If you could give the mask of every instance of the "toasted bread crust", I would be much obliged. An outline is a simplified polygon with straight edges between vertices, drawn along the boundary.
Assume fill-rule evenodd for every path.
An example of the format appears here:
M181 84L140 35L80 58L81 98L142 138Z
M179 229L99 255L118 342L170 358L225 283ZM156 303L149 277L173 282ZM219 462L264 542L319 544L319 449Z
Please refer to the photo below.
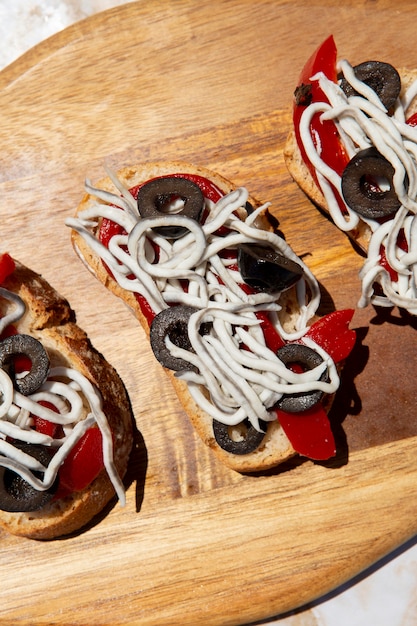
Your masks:
M245 455L236 455L225 451L217 443L214 437L211 417L195 403L188 390L187 383L175 377L172 371L166 370L181 403L197 432L205 444L210 447L220 460L231 469L244 473L264 470L274 467L295 455L296 453L278 421L270 422L263 442L259 448L253 452ZM117 172L117 178L129 188L133 187L154 177L174 173L186 172L201 175L212 181L226 194L236 188L231 182L221 176L206 169L178 162L159 164L147 164L125 168ZM149 326L134 295L120 287L107 272L101 260L91 249L79 233L72 230L72 241L74 249L90 272L110 291L124 302L131 310L142 326L149 338ZM298 302L294 290L287 290L280 299L283 308L281 322L288 331L293 330L298 311ZM94 185L99 188L115 192L115 187L109 178L104 178ZM76 211L76 216L90 205L93 200L91 195L85 194ZM266 213L258 226L264 229L273 229ZM256 207L260 206L259 202L250 197L249 201Z
M51 360L51 365L65 365L76 369L89 379L100 391L103 399L103 408L114 436L114 457L115 465L121 477L125 474L132 445L133 421L129 399L123 384L117 373L98 351L94 349L85 332L76 324L75 315L68 302L50 286L44 278L16 261L16 269L1 285L7 289L19 295L27 305L26 313L17 325L18 332L31 334L40 341L47 350ZM52 502L38 511L27 513L11 513L0 511L0 526L14 534L36 539L51 539L72 533L80 529L93 519L114 496L114 488L104 468L97 478L84 490Z

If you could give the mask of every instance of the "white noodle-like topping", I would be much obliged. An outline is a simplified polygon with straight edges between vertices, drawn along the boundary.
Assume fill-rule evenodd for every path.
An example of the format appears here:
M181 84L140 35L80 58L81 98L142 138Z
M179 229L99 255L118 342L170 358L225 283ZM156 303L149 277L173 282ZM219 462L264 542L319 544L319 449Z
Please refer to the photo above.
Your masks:
M417 128L406 125L407 111L417 93L417 81L412 84L395 106L394 114L390 116L374 91L367 85L356 78L352 66L345 60L341 60L338 69L359 94L347 98L338 83L331 82L321 71L312 77L310 81L317 81L328 102L313 102L305 108L300 121L300 134L307 156L317 173L317 179L333 221L342 231L352 231L362 219L371 229L368 256L359 274L362 281L362 294L358 304L362 308L372 302L379 306L398 306L406 309L413 314L417 314L417 237L410 235L410 220L414 225L417 212ZM310 131L311 120L317 113L321 114L321 120L333 120L350 159L361 150L374 146L394 167L393 187L402 205L395 215L382 224L375 220L361 217L344 203L341 188L341 177L321 159L321 144ZM384 250L388 265L398 273L398 281L393 281L381 262L381 249ZM398 233L404 229L409 252L404 252L398 243ZM384 296L375 295L373 286L377 282L382 288Z
M0 286L0 296L5 299L11 302L15 305L14 309L8 313L0 319L0 334L2 334L6 327L17 322L23 315L25 311L25 305L22 299L16 294Z
M16 472L37 490L48 490L55 481L60 467L74 446L90 427L97 426L102 434L103 462L121 504L125 504L125 494L124 487L114 463L112 434L102 407L101 395L85 376L70 367L52 367L49 372L47 379L34 394L26 396L14 389L13 383L6 371L0 368L0 466ZM48 466L44 467L40 462L13 445L7 438L12 438L17 441L32 444L41 444L53 448L55 452ZM19 297L4 288L0 288L0 295L17 304L16 309L2 319L4 329L7 325L20 319L25 311L25 306ZM31 415L47 420L52 423L62 426L63 436L57 438L35 431ZM39 401L46 401L53 405L57 411L41 405ZM40 472L39 477L32 472Z
M279 334L287 341L298 339L306 333L308 323L316 312L320 299L318 283L308 268L284 240L276 234L254 227L255 220L267 205L259 208L245 220L239 218L248 199L246 188L239 188L220 198L216 204L205 198L207 218L201 224L181 214L168 214L153 218L136 218L135 224L131 224L132 206L126 207L127 190L123 191L120 181L114 184L123 196L122 200L115 194L103 196L102 192L88 184L87 190L92 197L89 206L75 218L67 219L66 224L81 235L95 254L107 264L121 287L144 297L156 314L174 304L187 304L197 309L189 318L188 332L192 350L183 350L166 338L166 344L171 354L192 364L196 371L186 370L176 373L178 377L187 382L191 395L200 407L215 419L229 425L235 425L247 418L256 429L261 430L259 420L271 421L276 419L276 413L270 410L284 394L317 390L332 394L339 386L339 378L331 358L326 354L320 366L304 373L293 373L267 345L256 312L268 312ZM257 243L271 248L302 266L304 276L297 284L299 312L294 332L285 332L279 321L280 294L254 293L248 295L242 287L243 281L238 270L230 266L237 261L221 254L228 250L234 251L242 243ZM107 249L98 239L97 231L100 217L107 217L118 224L123 224L126 233L112 236ZM179 239L167 239L156 233L153 228L169 225L186 228L186 234ZM200 328L205 323L212 325L208 334L200 334ZM160 249L157 263L150 241ZM319 380L325 369L329 372L326 382ZM103 198L112 204L103 208ZM306 300L307 284L311 295ZM122 212L128 213L128 217L121 217ZM241 348L244 343L250 351ZM182 281L188 282L186 290Z

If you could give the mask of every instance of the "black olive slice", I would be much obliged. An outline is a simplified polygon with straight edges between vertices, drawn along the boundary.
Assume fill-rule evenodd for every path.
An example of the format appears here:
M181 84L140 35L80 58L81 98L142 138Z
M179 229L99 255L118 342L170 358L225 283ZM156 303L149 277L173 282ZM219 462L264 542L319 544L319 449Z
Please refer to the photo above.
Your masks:
M294 92L294 96L296 105L300 106L304 106L306 107L310 105L312 101L313 96L312 91L312 84L305 84L303 83L297 87Z
M0 342L0 367L8 372L14 380L14 385L20 393L27 396L35 392L44 383L49 371L49 358L47 352L39 341L30 335L20 334L7 337ZM14 372L14 359L19 356L25 356L29 358L32 365L30 370L24 377L20 378L15 377Z
M17 473L7 468L0 467L0 509L9 512L27 512L36 511L40 509L50 502L56 492L59 482L58 477L50 489L39 491L34 488ZM47 467L53 455L54 451L46 446L23 443L14 443L15 447L35 458ZM36 471L33 475L37 475Z
M169 215L181 215L199 221L204 207L204 196L199 186L192 181L181 177L160 177L152 180L146 183L140 188L137 198L138 209L141 216L151 218L159 217ZM173 226L168 225L155 228L155 231L167 238L178 238L186 234L187 229L183 227Z
M393 214L400 208L401 204L395 191L393 184L394 169L391 163L380 154L373 146L357 153L348 163L342 175L341 187L344 200L349 207L361 216L373 219L383 218Z
M238 246L237 258L239 271L245 283L254 288L267 293L281 292L291 287L302 277L303 273L302 267L295 262L282 255L272 248L257 244L249 243Z
M277 355L286 366L299 364L304 370L310 370L320 365L323 361L322 357L312 349L301 344L287 344L283 346L277 351ZM323 392L319 390L311 390L313 391L288 394L284 394L275 407L290 413L305 411L315 405L321 399ZM324 371L320 379L321 381L328 380L327 371Z
M358 65L353 68L356 77L373 89L388 111L394 105L400 93L401 87L401 79L397 70L391 65L387 63L376 61L367 61ZM346 79L342 78L340 85L347 96L359 95L357 93Z
M188 334L188 322L191 314L196 312L195 308L184 305L176 305L163 310L153 319L150 329L150 340L151 346L156 358L166 368L178 371L186 369L191 370L196 369L190 363L180 358L173 357L165 345L165 338L168 336L172 343L179 347L189 351L192 349Z
M226 451L238 455L243 455L251 453L259 447L265 436L265 432L261 432L255 429L253 425L247 420L236 426L231 427L217 420L213 419L213 430L216 441L219 446ZM231 434L232 429L238 429L240 437L235 439ZM263 428L264 423L260 421Z

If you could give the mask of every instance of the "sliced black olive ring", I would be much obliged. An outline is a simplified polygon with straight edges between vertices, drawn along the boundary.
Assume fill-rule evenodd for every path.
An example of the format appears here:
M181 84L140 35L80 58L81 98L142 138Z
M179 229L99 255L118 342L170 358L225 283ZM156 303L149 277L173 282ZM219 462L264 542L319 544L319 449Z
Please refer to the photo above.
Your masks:
M59 479L56 480L51 488L43 491L38 491L33 487L17 473L7 468L0 467L0 509L9 512L29 512L38 510L42 508L51 501L58 487ZM47 446L21 443L14 443L15 447L35 458L47 467L53 455L53 450ZM35 477L38 472L34 472Z
M311 370L318 366L323 362L323 358L315 351L309 347L301 344L286 344L277 351L277 355L282 362L287 366L298 364L305 370ZM302 392L290 394L283 394L275 407L290 413L301 412L313 407L321 398L324 393L320 390L313 390L308 392ZM324 381L328 380L328 375L325 370L319 380Z
M262 442L265 436L265 432L260 432L247 420L236 426L231 427L217 420L213 419L213 430L216 442L221 448L230 453L238 455L243 455L248 454L256 450ZM238 429L240 437L235 439L231 435L231 429Z
M0 367L8 372L11 377L14 378L14 385L20 393L27 396L35 392L45 381L49 371L49 358L47 352L39 341L30 335L20 334L7 337L0 342ZM19 356L25 356L29 358L31 362L31 369L24 377L20 378L15 377L14 372L14 359Z
M155 356L160 363L166 368L178 371L187 369L190 370L195 370L194 366L186 360L172 356L165 344L165 338L168 336L172 343L181 348L189 351L192 349L188 333L188 322L191 315L196 312L195 308L184 305L176 305L163 310L153 319L150 329L150 343Z
M401 79L397 70L391 65L387 63L376 61L367 61L358 65L353 68L356 77L373 89L388 111L395 103L400 93L401 87ZM347 96L359 95L345 78L342 78L340 86Z
M390 216L400 208L401 204L395 191L393 184L394 169L391 163L377 151L374 146L360 151L349 161L342 175L341 186L343 196L346 203L349 207L361 216L373 219L378 219Z
M179 177L160 177L152 180L144 184L140 189L138 193L137 200L138 209L140 214L143 218L149 218L160 217L166 215L179 215L199 221L204 207L204 197L202 192L198 185L187 179ZM181 237L188 232L185 227L171 226L168 225L155 228L156 232L165 237L175 239Z
M303 275L303 268L295 262L281 254L271 247L252 243L239 245L237 258L239 271L245 283L254 288L267 293L281 292L288 289L296 283Z

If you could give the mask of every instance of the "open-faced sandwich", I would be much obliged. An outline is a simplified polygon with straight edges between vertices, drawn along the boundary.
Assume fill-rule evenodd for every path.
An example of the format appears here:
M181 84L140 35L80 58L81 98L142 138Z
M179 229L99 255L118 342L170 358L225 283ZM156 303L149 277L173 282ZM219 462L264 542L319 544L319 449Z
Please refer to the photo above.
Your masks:
M290 133L284 152L287 166L293 178L310 198L328 215L341 230L346 231L367 257L359 274L363 291L358 306L363 307L372 302L377 306L397 306L417 315L417 100L416 72L395 68L387 62L366 60L353 68L346 60L337 61L337 51L333 36L324 41L307 62L301 73L295 93L293 109L293 129Z
M116 174L111 172L95 186L86 181L86 192L74 217L67 220L75 250L88 269L111 291L126 303L145 329L155 356L170 374L179 398L201 438L227 466L242 473L272 468L297 453L313 459L327 459L335 454L335 444L327 414L331 400L339 386L338 370L354 345L356 333L348 328L354 311L336 311L318 320L316 313L320 300L319 284L303 261L296 255L276 228L278 224L264 205L249 197L246 188L237 188L218 174L182 163L166 163L127 167Z
M4 253L0 258L0 526L14 534L36 539L52 539L75 532L92 520L116 494L123 505L126 498L122 479L126 471L133 440L133 418L127 393L117 373L93 347L84 332L76 325L75 316L67 301L62 297L39 275Z

